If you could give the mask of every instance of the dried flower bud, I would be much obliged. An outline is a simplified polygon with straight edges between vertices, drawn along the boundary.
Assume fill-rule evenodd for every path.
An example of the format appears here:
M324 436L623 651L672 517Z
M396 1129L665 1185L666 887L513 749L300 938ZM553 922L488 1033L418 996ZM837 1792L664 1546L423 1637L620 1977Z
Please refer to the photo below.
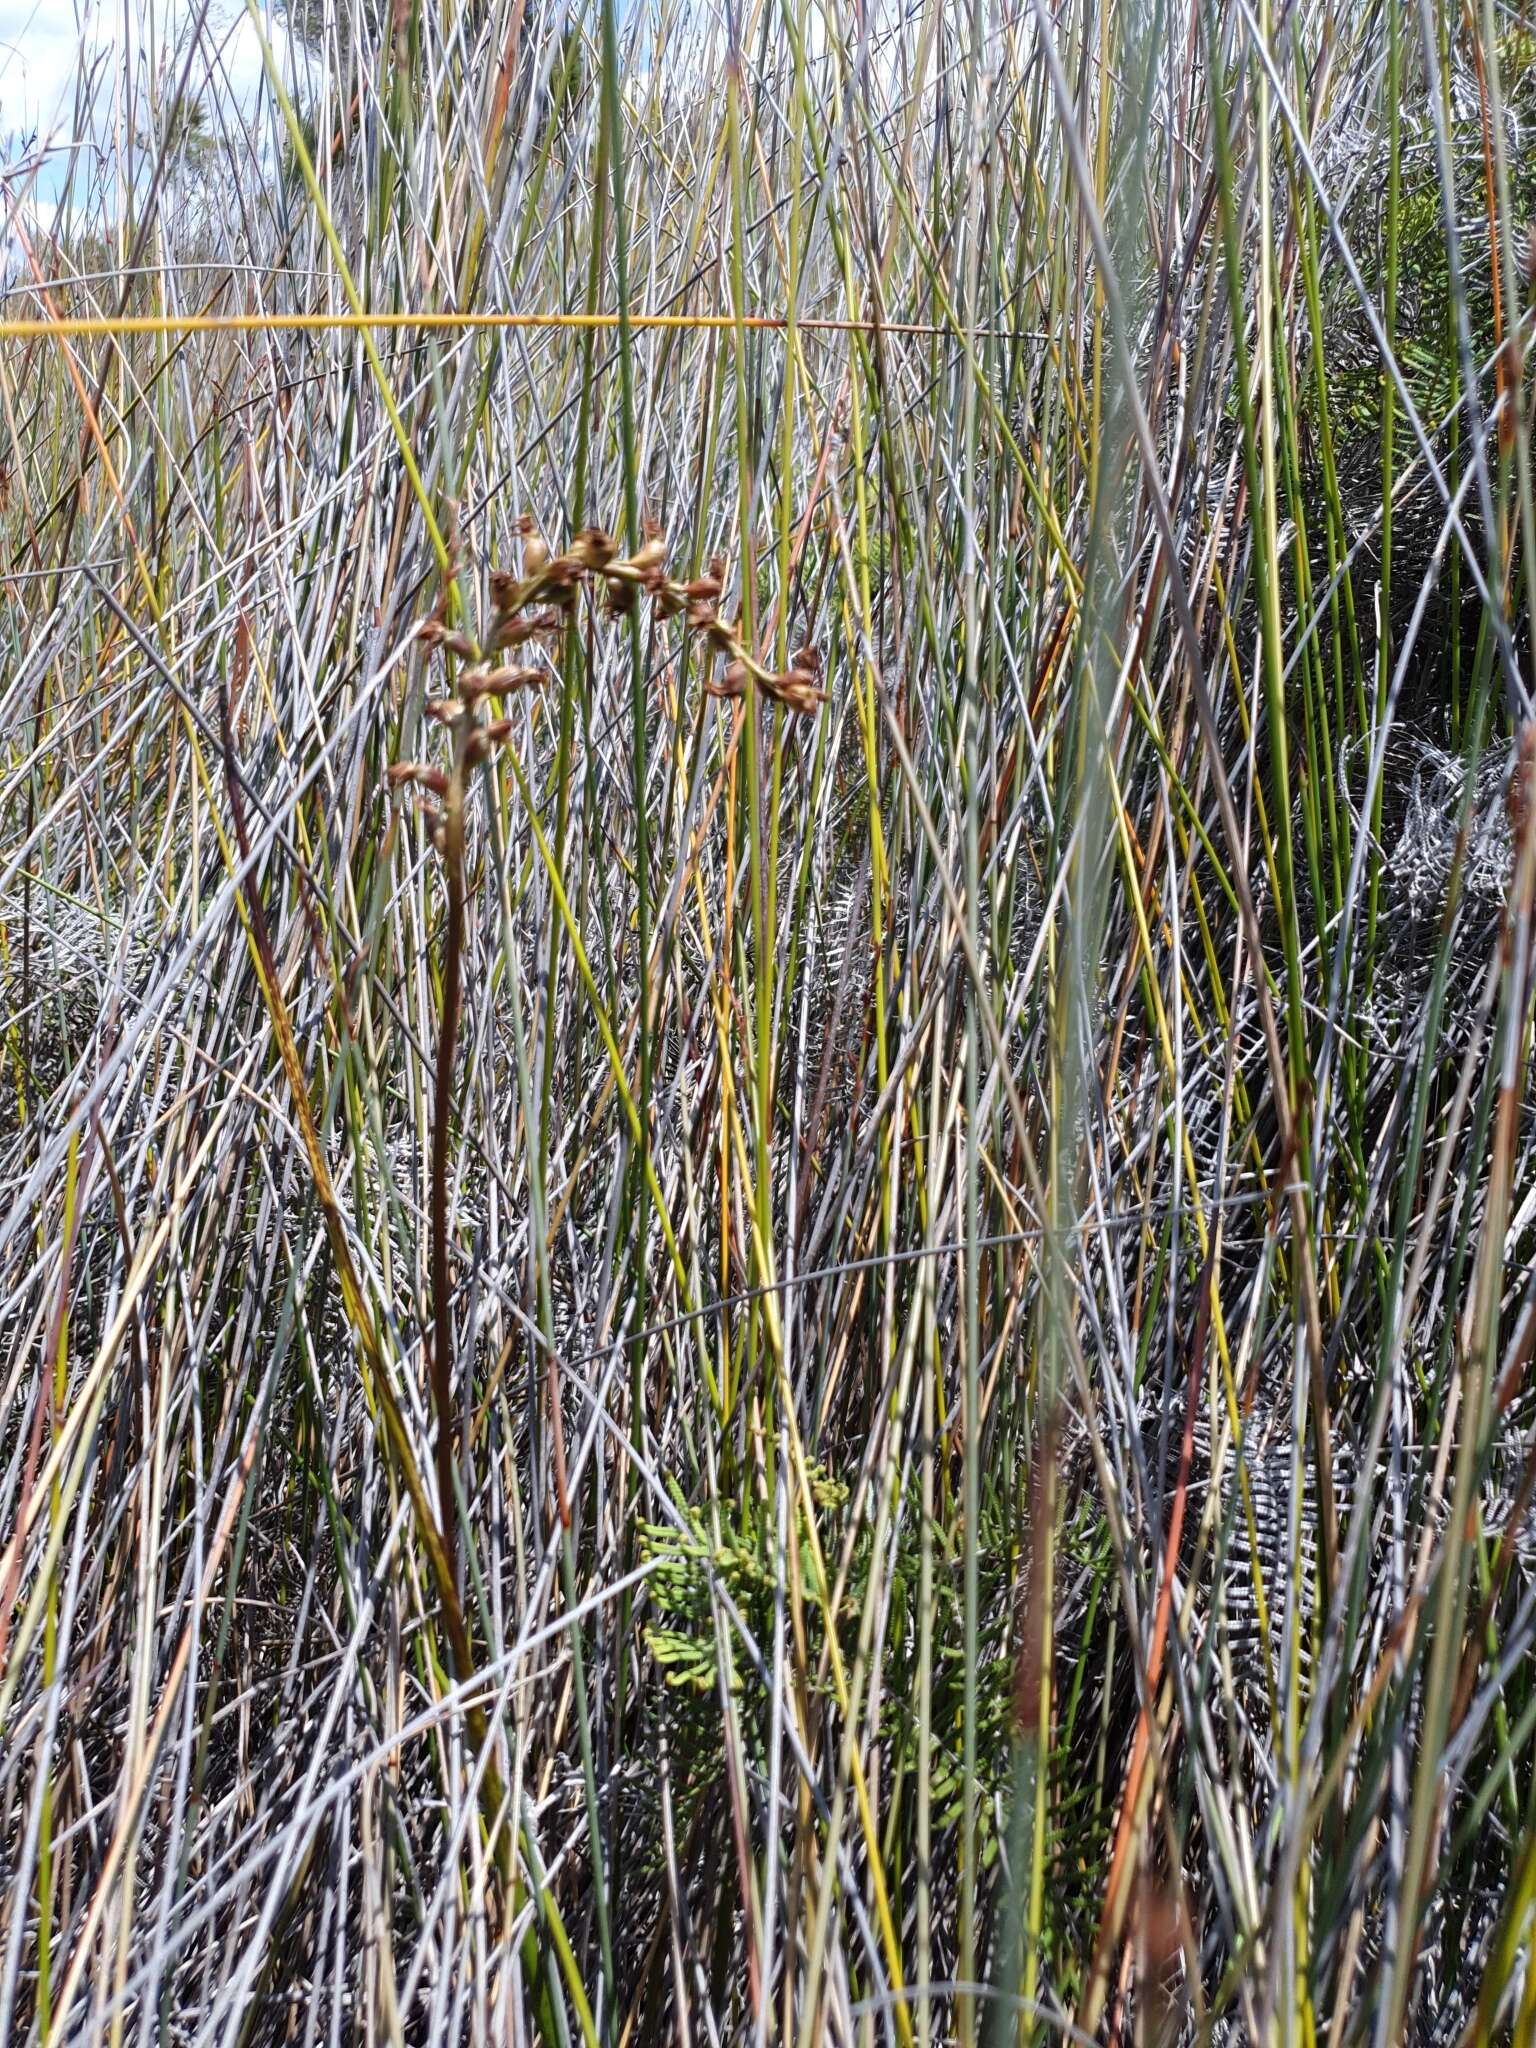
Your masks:
M475 766L485 761L494 751L513 737L514 721L510 718L502 718L489 722L474 733L466 744L464 757L467 766Z
M732 625L720 618L712 603L706 600L699 600L689 604L686 622L688 629L704 636L712 646L730 658L741 652L738 633Z
M595 525L588 525L577 534L569 552L570 558L579 561L587 570L602 571L612 562L618 551L617 544L605 530Z
M415 783L441 797L447 797L450 779L444 771L425 764L410 762L398 762L390 765L386 772L386 779L390 788L395 789L411 783Z
M570 596L587 572L587 565L578 555L571 553L554 558L541 573L538 587L540 593L549 595L559 602L568 602Z
M766 694L792 712L804 716L814 715L819 705L827 701L827 693L818 687L811 675L800 669L794 668L782 674L765 674L760 678L761 686Z
M500 652L509 648L524 645L536 637L541 630L534 617L525 614L521 616L501 616L495 620L487 642L488 652Z
M643 522L644 539L641 545L632 555L608 564L595 564L615 584L621 583L655 592L661 591L665 584L666 540L660 528L655 521L647 517ZM629 609L624 604L617 609Z
M430 618L421 622L418 628L418 638L429 647L440 647L444 652L464 660L478 660L479 650L475 642L463 632L445 627L438 620Z
M655 529L636 552L627 559L627 566L642 582L663 568L666 560L666 539L659 529Z
M718 684L706 678L705 687L707 693L715 697L731 699L741 697L745 694L749 673L746 662L738 657L727 665Z
M425 715L443 726L452 727L462 715L462 705L459 700L450 698L428 700L423 707Z
M540 576L550 560L550 552L547 542L537 528L531 516L525 513L516 521L516 530L522 539L522 556L524 578L531 580Z
M477 702L486 696L503 695L528 688L539 689L544 687L548 679L548 671L534 666L513 666L481 671L471 680L466 680L463 693L468 701Z
M681 586L682 595L691 602L717 600L723 593L725 580L726 562L723 556L716 555L710 558L706 573Z
M780 699L791 709L804 715L811 715L819 705L828 701L828 692L820 686L824 670L824 660L821 650L807 642L792 654L790 670L781 682Z

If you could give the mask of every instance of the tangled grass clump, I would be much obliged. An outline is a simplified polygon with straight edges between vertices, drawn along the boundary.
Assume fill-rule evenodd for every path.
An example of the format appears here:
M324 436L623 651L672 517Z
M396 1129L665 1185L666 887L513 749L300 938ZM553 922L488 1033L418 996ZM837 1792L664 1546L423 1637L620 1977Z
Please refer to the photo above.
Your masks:
M83 56L69 120L0 147L0 2042L721 2044L1454 2043L1527 2039L1536 2023L1536 1092L1536 723L1532 722L1531 35L1491 7L1127 7L1116 0L865 6L306 0L231 28L149 14Z

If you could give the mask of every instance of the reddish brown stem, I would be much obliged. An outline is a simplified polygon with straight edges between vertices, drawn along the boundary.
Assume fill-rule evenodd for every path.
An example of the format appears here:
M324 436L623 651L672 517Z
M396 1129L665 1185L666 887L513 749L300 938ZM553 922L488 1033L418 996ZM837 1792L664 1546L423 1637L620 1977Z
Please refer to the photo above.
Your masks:
M436 1060L430 1198L432 1313L431 1381L436 1423L436 1462L441 1536L450 1571L456 1575L457 1517L454 1487L453 1425L454 1347L448 1232L448 1185L455 1054L462 995L462 957L465 901L463 808L465 767L461 750L451 779L444 812L444 860L448 899L440 1027Z

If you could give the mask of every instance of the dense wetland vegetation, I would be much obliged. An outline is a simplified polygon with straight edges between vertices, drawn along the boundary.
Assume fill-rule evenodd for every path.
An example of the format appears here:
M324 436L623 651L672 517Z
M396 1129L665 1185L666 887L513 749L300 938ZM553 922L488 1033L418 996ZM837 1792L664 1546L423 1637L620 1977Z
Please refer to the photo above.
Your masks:
M285 13L136 10L86 29L70 102L0 147L0 2042L1451 2043L1529 2038L1536 2023L1536 1137L1529 1066L1536 862L1529 341L1536 290L1536 23L1491 1L771 0L309 0Z

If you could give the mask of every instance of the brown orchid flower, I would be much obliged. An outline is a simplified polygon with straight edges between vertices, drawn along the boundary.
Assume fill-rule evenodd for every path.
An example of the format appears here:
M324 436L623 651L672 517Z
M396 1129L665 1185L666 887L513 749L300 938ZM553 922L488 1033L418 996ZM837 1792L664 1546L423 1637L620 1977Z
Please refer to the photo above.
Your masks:
M601 526L587 525L577 534L569 552L570 558L577 560L589 571L602 572L612 563L618 552L618 544Z
M473 704L488 696L506 695L525 689L542 689L548 681L547 670L534 666L511 666L477 671L460 679L460 694L465 703Z
M440 648L443 652L465 660L477 660L479 651L476 643L470 636L458 630L445 627L439 618L430 616L421 622L418 628L418 639L428 648Z
M728 664L718 682L706 676L704 686L707 694L720 699L735 699L744 696L750 672L745 660L739 657Z
M725 556L717 554L710 557L704 574L681 586L682 595L690 602L716 600L723 594L727 565Z
M797 715L812 716L819 706L828 700L828 693L819 687L810 673L798 668L793 668L781 674L768 673L759 677L760 686L766 695Z
M543 571L550 559L549 546L530 515L524 512L515 523L515 529L522 542L523 578L527 581L535 580Z
M444 771L426 764L411 762L391 763L386 771L386 780L392 790L415 782L439 797L447 797L450 779Z

